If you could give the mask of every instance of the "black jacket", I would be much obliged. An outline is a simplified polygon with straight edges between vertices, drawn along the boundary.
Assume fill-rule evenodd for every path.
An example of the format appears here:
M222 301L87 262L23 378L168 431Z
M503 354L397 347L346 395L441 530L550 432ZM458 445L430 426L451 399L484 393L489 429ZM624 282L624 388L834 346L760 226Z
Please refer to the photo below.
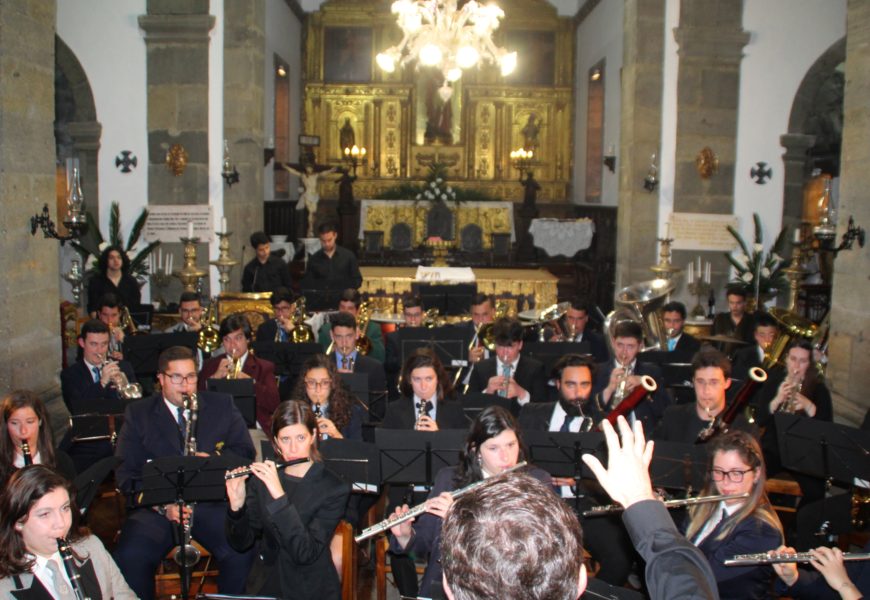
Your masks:
M521 355L513 378L519 386L529 392L531 402L546 402L548 398L546 383L547 379L541 362ZM469 392L484 392L490 378L497 375L497 357L493 356L476 364L469 380Z
M127 401L120 399L117 389L113 384L104 388L99 381L94 382L93 375L85 363L81 359L61 372L62 393L65 404L72 415L77 415L90 412L98 405L102 414L124 413ZM123 360L118 362L120 369L127 377L129 382L133 384L137 381L131 364Z
M245 265L242 278L242 291L247 293L254 292L273 292L280 287L291 288L292 280L288 265L280 258L270 255L265 264L261 264L256 257Z
M417 411L411 398L403 397L388 404L382 427L389 429L413 429L417 420ZM436 419L439 429L468 429L469 422L460 404L456 401L440 399L437 404L436 411Z
M355 255L349 250L340 246L336 246L334 254L331 258L321 249L309 257L305 277L307 281L323 281L342 282L343 287L358 289L362 283L362 278Z

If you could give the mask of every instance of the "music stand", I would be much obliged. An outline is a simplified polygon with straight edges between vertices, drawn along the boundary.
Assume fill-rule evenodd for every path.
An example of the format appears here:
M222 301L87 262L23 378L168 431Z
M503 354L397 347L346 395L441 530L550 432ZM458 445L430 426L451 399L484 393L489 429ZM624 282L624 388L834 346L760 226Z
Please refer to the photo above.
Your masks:
M583 454L592 454L597 456L603 463L606 457L606 445L603 433L595 432L582 433L532 430L524 430L522 434L523 440L529 450L529 462L543 469L555 477L571 477L578 481L583 478L594 478L594 475L581 459Z
M306 298L306 309L310 312L317 312L333 310L338 306L342 291L350 286L349 280L313 280L304 278L300 283L300 294Z
M76 490L76 503L82 516L86 515L88 508L95 498L98 492L100 486L114 469L124 461L121 457L114 456L110 456L99 460L74 478L73 483Z
M159 458L146 463L143 467L142 474L137 491L130 499L133 508L146 507L161 504L175 503L178 507L180 515L185 504L201 501L222 502L226 495L225 471L247 464L244 460L233 455L203 457L189 456L172 456ZM191 569L184 561L180 561L181 598L188 599ZM183 518L175 525L180 545L184 543L184 531Z
M702 490L705 484L708 457L707 447L702 445L655 440L654 452L649 471L653 487L678 490L685 490L687 496L691 496L694 490Z
M296 343L284 342L275 342L271 340L257 340L252 343L255 355L271 362L275 365L275 375L287 377L295 382L304 364L311 356L324 353L323 347L317 342Z
M477 417L479 413L489 406L498 406L512 413L513 402L509 399L495 394L479 393L467 393L459 397L460 403L467 417L470 421Z
M442 364L448 367L461 367L467 365L469 339L468 341L467 331L457 327L446 326L433 328L401 328L397 330L398 340L402 364L417 349L422 347L433 348Z
M221 393L231 395L236 406L243 417L248 428L251 429L256 427L256 398L254 386L254 380L249 378L243 379L222 379L212 378L207 380L206 385L208 391Z
M413 294L421 298L424 310L428 310L436 307L441 315L464 315L470 313L472 297L477 294L477 283L440 284L424 283L413 282L411 287Z
M382 484L421 485L430 487L434 482L434 477L441 468L458 464L459 452L463 449L467 432L463 430L443 430L436 432L408 430L377 429L374 434L380 459Z
M123 350L125 359L131 364L138 380L144 377L154 377L158 370L158 358L163 351L171 347L178 346L188 347L196 353L198 338L198 332L176 332L147 335L128 335L124 337Z
M320 446L320 451L329 468L352 486L352 491L370 493L378 493L381 480L381 473L378 449L374 444L352 440L331 438L322 442Z
M349 373L341 372L339 375L342 381L351 392L359 398L368 398L369 392L369 380L368 373L357 372Z
M556 362L563 356L567 354L592 355L591 345L589 341L585 340L580 342L524 342L521 354L539 361L544 365L544 374L549 377Z

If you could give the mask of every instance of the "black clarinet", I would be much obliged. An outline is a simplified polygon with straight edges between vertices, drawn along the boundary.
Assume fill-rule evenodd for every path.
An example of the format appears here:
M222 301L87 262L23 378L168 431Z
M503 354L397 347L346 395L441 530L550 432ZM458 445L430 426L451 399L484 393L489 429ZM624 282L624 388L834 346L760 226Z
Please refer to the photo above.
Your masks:
M57 538L57 542L59 553L62 559L66 573L70 581L73 592L77 600L90 600L90 597L85 595L81 582L81 577L75 562L71 546L69 542L62 538Z
M21 449L24 465L25 467L33 464L32 456L30 450L29 443L25 441L22 441L20 449Z

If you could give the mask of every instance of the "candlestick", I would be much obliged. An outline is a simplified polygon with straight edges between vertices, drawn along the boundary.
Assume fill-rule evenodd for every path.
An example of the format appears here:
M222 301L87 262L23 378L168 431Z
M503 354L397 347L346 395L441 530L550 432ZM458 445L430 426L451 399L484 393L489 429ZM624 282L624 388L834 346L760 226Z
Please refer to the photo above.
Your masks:
M801 230L800 226L797 226L794 232L794 236L793 241L795 245L799 245L801 242Z
M196 245L199 239L191 237L182 239L184 246L184 265L179 271L173 271L173 275L182 281L185 291L196 292L198 283L200 279L209 273L205 270L200 269L196 265ZM192 223L189 223L189 229L192 228Z
M188 221L187 224L187 238L191 240L194 236L194 226L192 221Z
M225 234L227 231L227 221L226 217L222 217L221 220L221 225L220 232Z
M219 280L221 292L228 291L230 276L229 274L233 266L238 264L240 261L233 260L230 255L230 249L229 238L231 234L227 232L218 232L219 242L219 258L209 262L219 270Z

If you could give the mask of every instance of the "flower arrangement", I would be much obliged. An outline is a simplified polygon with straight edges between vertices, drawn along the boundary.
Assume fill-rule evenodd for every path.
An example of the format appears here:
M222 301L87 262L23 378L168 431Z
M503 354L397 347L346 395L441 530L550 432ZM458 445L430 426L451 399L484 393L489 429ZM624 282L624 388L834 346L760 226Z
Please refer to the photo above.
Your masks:
M421 190L415 197L416 201L428 201L433 204L445 204L448 202L458 203L457 195L455 191L446 181L446 166L442 163L434 163L430 165L428 177Z
M142 250L135 250L148 217L148 210L144 208L134 223L125 245L121 239L120 226L120 211L118 202L113 202L110 211L108 241L104 238L98 227L89 227L86 235L80 239L72 242L74 249L81 255L83 264L87 265L90 257L89 274L99 274L99 258L102 252L109 246L115 246L123 248L130 261L130 275L146 277L149 271L148 256L160 245L160 241L149 242ZM89 211L88 218L89 223L98 223L97 219Z
M725 252L725 256L736 271L736 276L731 282L736 286L742 286L750 295L754 295L757 299L759 295L774 294L788 289L788 279L783 271L788 265L788 261L783 258L783 252L787 239L787 229L783 228L778 235L773 245L768 252L764 252L762 227L759 215L754 212L754 241L751 250L742 237L731 225L727 226L728 231L737 242L743 253L736 256Z

